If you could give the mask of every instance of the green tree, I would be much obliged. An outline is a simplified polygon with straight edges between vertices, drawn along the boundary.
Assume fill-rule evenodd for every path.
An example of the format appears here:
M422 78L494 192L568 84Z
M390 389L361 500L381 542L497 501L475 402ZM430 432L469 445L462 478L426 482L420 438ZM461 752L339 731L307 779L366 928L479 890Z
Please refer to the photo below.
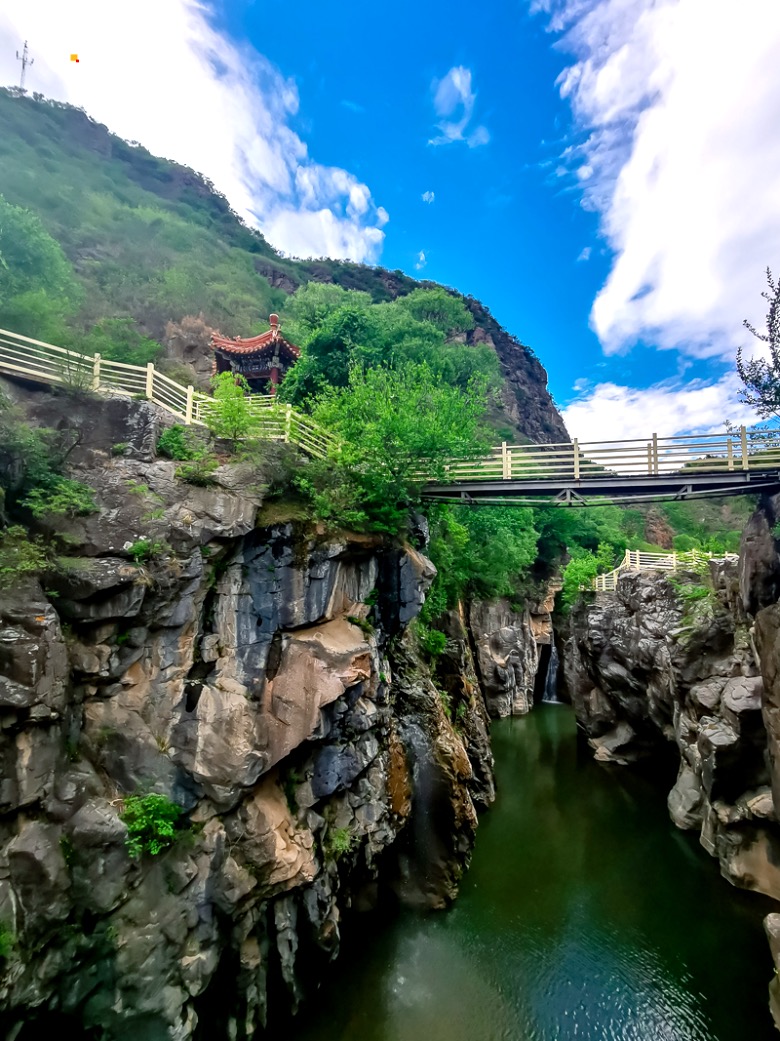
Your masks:
M21 207L11 205L0 194L0 255L3 261L0 265L0 326L22 334L42 339L62 339L66 335L67 321L76 311L81 295L72 268L59 244L49 235L36 215Z
M352 368L347 388L327 388L314 403L313 418L341 439L342 448L323 462L310 465L299 481L301 487L312 496L317 514L324 520L373 530L397 533L403 529L410 508L419 504L420 490L428 478L443 477L447 458L485 450L479 422L485 411L484 386L476 382L464 393L439 382L426 365L408 365L399 370Z
M430 289L419 288L398 299L399 306L408 311L418 322L428 322L444 333L458 333L471 330L475 323L472 315L461 298L440 287Z
M235 452L239 441L251 436L257 426L257 422L250 409L249 386L244 378L231 372L224 372L212 377L213 403L204 416L206 424L214 436L231 440Z
M755 408L761 419L780 418L780 284L775 279L769 267L766 272L768 289L761 293L769 305L766 320L766 332L760 332L746 320L742 323L753 336L766 345L768 356L745 360L742 346L737 350L736 367L744 388L740 396L743 402Z
M594 578L599 574L607 572L615 566L615 557L614 548L608 544L600 544L595 554L581 548L576 549L572 558L564 570L562 581L561 604L565 611L570 609L584 590L590 589Z
M333 313L348 305L354 309L367 308L371 303L370 294L363 292L346 290L337 285L317 282L310 282L297 290L290 298L285 307L285 313L305 335L309 336L321 328Z

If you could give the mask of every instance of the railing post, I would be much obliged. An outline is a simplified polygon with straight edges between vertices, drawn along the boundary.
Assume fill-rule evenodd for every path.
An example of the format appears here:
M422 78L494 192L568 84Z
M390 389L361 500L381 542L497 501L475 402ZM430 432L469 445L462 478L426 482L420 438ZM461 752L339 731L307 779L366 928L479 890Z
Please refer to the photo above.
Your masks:
M741 460L742 470L746 471L749 469L746 426L742 425L740 427L741 455Z
M501 446L502 464L502 479L506 480L509 479L508 464L507 442L503 441Z
M651 443L647 443L647 467L648 475L652 475L653 469L653 460L652 447Z
M675 571L677 570L677 556L675 551L673 551L672 556L672 570Z
M154 385L154 367L153 363L148 363L146 369L146 396L150 401L153 397Z
M285 425L284 442L290 442L292 419L292 405L288 404L286 407Z
M652 433L653 457L653 468L652 472L655 476L659 474L659 466L658 443L658 437L656 433Z
M187 385L187 390L185 412L185 425L191 425L193 420L194 387L191 385Z
M574 480L580 480L580 455L578 439L574 438L572 442L573 448Z
M93 360L92 389L95 392L99 390L100 382L100 368L101 356L99 353L95 353Z
M733 447L733 443L731 438L729 437L727 444L727 469L732 472L734 468Z

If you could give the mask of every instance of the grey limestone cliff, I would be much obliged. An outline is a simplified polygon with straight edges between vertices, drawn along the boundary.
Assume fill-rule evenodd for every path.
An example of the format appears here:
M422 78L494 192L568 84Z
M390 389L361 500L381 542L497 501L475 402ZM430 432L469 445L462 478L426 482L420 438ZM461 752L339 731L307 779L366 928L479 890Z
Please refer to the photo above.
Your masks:
M719 861L722 875L734 884L780 900L780 694L780 558L774 533L780 510L780 496L764 499L744 531L739 561L712 561L707 575L690 575L674 581L661 574L628 574L620 579L615 595L589 594L574 612L565 657L567 682L576 712L597 760L626 764L641 759L675 756L678 766L677 779L668 796L670 816L678 827L699 832L701 845ZM780 969L780 915L769 915L766 925L776 964ZM780 994L772 984L772 1011L780 1027Z
M177 480L173 463L153 457L161 417L152 407L119 399L101 404L18 392L33 421L77 427L86 433L70 460L73 474L94 488L101 512L67 522L71 556L44 585L31 580L0 596L0 1005L5 1033L24 1041L49 1024L103 1029L106 1037L187 1040L219 1010L226 1037L247 1039L263 1026L269 1008L295 1008L308 984L337 953L345 913L374 907L385 890L413 906L440 907L453 898L473 843L477 807L493 799L492 769L481 693L462 662L469 693L453 720L405 628L418 612L435 571L414 547L347 533L332 535L284 522L257 524L262 491L234 466L220 467L213 487L194 487ZM159 855L130 856L122 810L129 794L158 792L184 808L178 841ZM142 537L157 546L141 563L130 552Z

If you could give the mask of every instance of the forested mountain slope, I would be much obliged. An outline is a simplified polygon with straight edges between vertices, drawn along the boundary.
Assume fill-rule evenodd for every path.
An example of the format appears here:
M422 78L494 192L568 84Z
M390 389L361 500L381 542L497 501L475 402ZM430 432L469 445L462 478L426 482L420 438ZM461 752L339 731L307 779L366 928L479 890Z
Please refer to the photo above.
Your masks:
M153 156L142 146L124 141L78 108L0 89L0 193L9 205L30 210L60 247L67 263L56 279L9 289L0 270L0 325L46 339L77 340L94 331L89 347L99 350L101 333L124 334L131 347L139 335L164 343L166 326L187 316L202 315L206 324L228 335L249 335L265 329L268 312L285 310L286 297L307 282L318 281L367 292L375 302L391 301L423 285L402 273L332 260L300 261L281 257L259 232L246 226L208 180L182 165ZM498 437L544 441L569 440L546 386L546 373L532 351L501 327L479 301L466 297L464 302L475 319L474 328L462 334L467 344L485 343L496 351L506 383L492 421ZM17 229L14 241L0 221L0 256L17 250L29 229ZM105 322L129 318L122 330Z

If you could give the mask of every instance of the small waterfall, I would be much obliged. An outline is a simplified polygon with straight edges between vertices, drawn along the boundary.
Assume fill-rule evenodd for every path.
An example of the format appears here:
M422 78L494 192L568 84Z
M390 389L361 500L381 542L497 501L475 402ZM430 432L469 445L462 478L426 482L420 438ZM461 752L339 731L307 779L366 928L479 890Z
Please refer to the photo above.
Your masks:
M559 663L557 648L554 641L551 643L551 649L542 700L543 703L561 704L557 696L557 675Z

